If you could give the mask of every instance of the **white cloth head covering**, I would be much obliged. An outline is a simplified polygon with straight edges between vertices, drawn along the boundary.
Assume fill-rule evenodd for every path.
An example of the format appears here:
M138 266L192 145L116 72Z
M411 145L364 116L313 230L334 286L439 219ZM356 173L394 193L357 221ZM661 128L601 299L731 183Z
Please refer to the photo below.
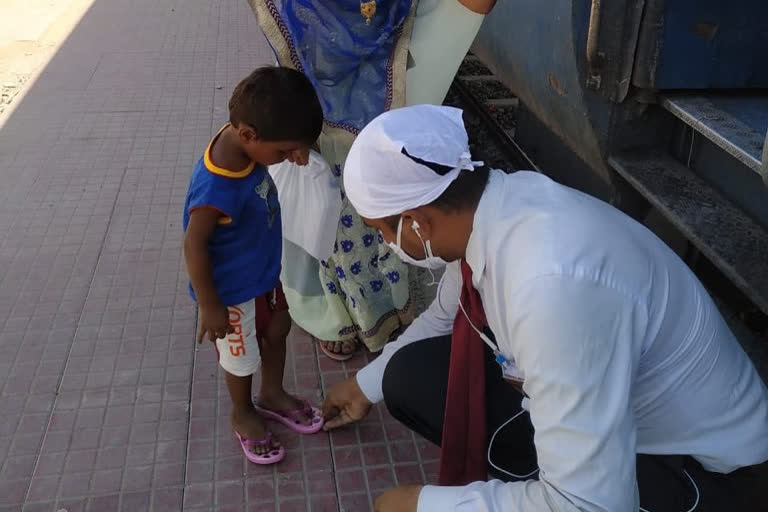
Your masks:
M362 217L376 219L397 215L407 210L429 204L438 198L459 175L462 170L472 171L483 162L473 162L469 151L468 136L462 120L462 111L456 108L430 105L418 105L388 111L371 121L358 135L349 152L344 169L344 186L351 204ZM450 168L449 172L442 175L402 153L403 148L411 157Z

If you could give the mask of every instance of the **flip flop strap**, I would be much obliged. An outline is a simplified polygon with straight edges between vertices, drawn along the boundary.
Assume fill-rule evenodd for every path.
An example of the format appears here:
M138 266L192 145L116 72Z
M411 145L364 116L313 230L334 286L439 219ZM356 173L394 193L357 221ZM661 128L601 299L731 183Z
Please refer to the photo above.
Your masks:
M247 439L243 438L243 442L246 446L250 447L263 446L272 446L273 433L269 430L263 439L257 440Z
M273 413L286 417L295 421L299 419L299 415L303 413L311 417L315 416L313 408L310 403L306 400L302 400L302 407L297 409L289 410L272 410Z

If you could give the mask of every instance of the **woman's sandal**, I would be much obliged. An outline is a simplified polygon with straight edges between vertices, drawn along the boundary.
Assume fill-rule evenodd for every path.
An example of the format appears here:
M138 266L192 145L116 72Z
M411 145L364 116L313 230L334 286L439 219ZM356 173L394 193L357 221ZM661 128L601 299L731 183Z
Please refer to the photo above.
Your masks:
M355 350L347 354L334 352L329 349L324 345L327 343L335 343L318 340L319 347L322 352L329 358L335 361L342 362L346 361L352 358L354 354L357 349L357 340L348 340L355 344ZM338 343L344 343L347 341L342 341Z

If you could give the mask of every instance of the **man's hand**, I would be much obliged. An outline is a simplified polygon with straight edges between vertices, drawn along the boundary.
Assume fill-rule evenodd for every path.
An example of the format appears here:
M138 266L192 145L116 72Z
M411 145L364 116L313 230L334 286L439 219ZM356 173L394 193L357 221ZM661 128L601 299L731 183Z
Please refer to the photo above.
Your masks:
M298 149L290 152L287 158L287 160L300 166L304 166L308 164L309 154L309 149Z
M281 343L285 341L290 331L292 325L292 321L288 310L284 310L282 311L275 311L269 324L265 330L264 336L264 340L269 344Z
M422 486L418 485L416 486L403 486L394 488L387 491L376 500L374 507L374 512L417 512L418 501Z
M325 419L324 430L328 431L363 419L370 411L372 404L366 397L360 388L355 377L351 377L331 387L327 393L323 406L323 412Z
M229 321L229 312L227 307L223 305L205 306L201 305L199 309L200 315L200 331L198 334L198 343L201 343L207 333L209 340L213 342L218 339L224 338L229 334L233 333L234 329Z

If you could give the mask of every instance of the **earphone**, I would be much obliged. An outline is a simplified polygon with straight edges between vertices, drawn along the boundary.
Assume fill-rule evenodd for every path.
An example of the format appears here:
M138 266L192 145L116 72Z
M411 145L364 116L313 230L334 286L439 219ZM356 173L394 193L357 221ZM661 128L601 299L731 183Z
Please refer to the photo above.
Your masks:
M412 225L412 229L417 233L419 233L420 227L419 223L415 220L413 220Z

